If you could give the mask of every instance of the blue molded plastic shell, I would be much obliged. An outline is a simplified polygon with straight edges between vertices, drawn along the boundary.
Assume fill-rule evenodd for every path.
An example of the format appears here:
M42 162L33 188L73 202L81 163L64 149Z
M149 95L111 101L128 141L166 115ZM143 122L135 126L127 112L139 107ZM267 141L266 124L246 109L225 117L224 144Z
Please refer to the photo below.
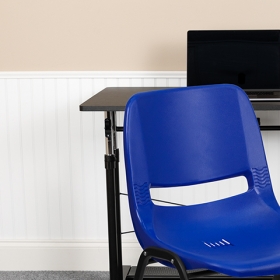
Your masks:
M228 85L205 86L160 90L136 94L130 99L126 107L124 126L124 147L130 210L136 234L140 243L143 248L154 246L170 250L179 255L188 269L204 268L238 277L280 274L280 216L279 207L273 192L260 131L252 106L246 94L238 86ZM156 187L186 186L230 178L244 175L248 183L248 191L242 194L221 200L197 205L176 207L167 207L155 205L151 200L149 189Z

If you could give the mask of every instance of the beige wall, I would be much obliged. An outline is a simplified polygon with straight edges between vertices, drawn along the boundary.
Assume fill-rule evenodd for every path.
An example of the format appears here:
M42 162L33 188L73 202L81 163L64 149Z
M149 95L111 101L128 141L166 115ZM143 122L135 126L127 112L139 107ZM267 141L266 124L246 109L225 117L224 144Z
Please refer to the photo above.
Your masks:
M274 0L137 0L0 0L0 71L57 71L140 70L186 70L186 35L188 29L280 29L280 0Z

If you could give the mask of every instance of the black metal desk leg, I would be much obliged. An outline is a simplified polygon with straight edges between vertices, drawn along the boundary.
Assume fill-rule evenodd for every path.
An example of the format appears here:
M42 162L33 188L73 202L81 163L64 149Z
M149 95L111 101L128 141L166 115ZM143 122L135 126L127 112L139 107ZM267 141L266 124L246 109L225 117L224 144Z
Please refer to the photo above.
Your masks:
M105 135L107 139L107 154L105 154L106 181L107 189L107 200L108 222L109 251L110 280L123 280L122 252L121 243L121 233L120 210L119 185L119 172L118 168L119 156L119 152L116 147L115 122L115 112L107 112L107 117L105 120Z

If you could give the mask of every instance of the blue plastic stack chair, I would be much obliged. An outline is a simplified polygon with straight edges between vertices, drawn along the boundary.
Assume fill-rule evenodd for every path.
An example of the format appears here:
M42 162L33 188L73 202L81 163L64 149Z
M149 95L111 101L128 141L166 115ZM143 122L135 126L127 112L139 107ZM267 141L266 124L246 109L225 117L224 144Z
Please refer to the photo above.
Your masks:
M273 191L259 126L252 106L246 94L238 86L228 85L204 86L170 89L146 92L134 95L129 101L126 107L124 126L124 148L130 211L136 235L143 249L134 279L141 279L147 264L152 260L177 268L181 279L188 279L188 270L203 269L237 277L276 275L280 274L280 210ZM150 188L164 188L178 186L193 186L203 183L217 181L244 175L248 183L248 190L244 193L223 199L197 205L175 206L165 206L155 205L151 199Z

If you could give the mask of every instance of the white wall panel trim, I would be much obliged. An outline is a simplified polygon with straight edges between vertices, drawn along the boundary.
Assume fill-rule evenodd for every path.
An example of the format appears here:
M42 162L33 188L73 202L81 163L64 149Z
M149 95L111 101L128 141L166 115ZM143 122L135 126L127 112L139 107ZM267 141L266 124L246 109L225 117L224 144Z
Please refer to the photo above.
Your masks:
M179 78L183 79L186 78L186 71L27 71L19 72L21 71L9 72L5 72L1 71L0 74L0 79L33 79L40 78L38 79L45 78L43 79L52 78Z

